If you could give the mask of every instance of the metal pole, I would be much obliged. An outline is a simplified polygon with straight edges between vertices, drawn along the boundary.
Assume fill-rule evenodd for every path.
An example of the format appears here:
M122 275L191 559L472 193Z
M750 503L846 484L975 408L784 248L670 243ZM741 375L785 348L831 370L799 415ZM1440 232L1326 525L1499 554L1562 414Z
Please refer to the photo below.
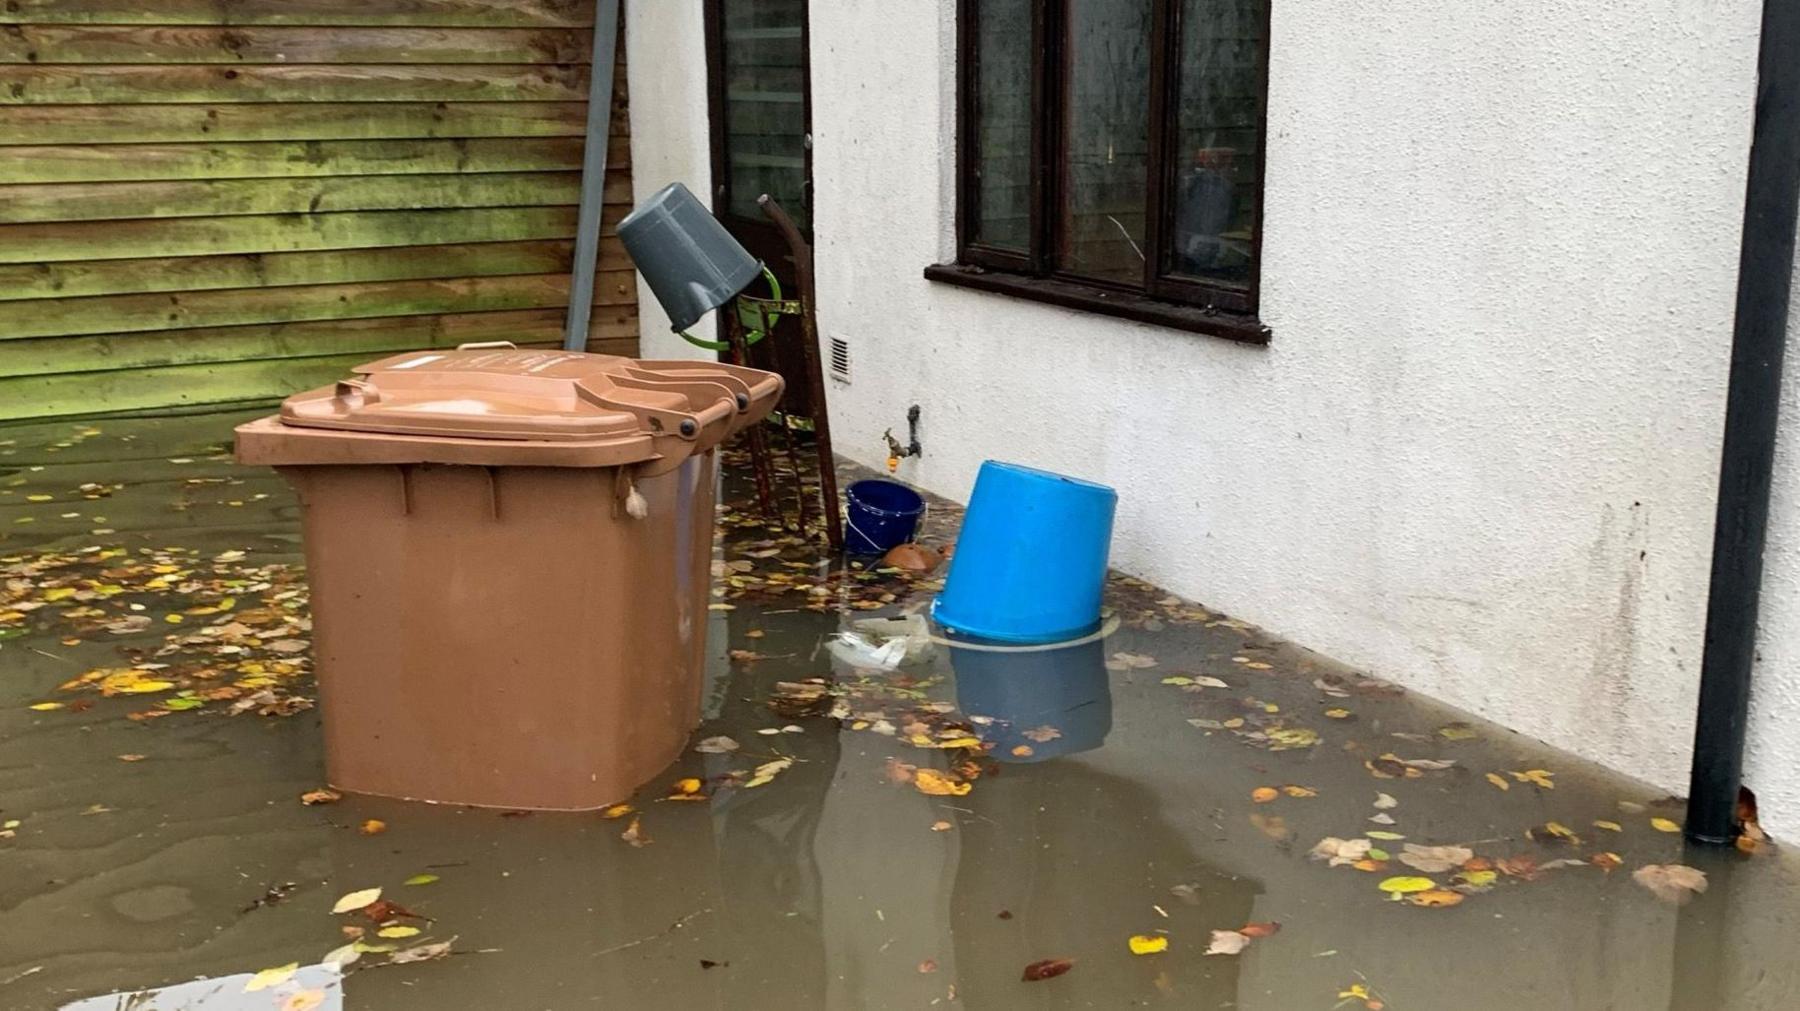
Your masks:
M565 350L577 351L586 348L600 235L618 29L620 0L596 0L579 210L564 345Z
M1800 192L1800 0L1764 0L1753 138L1750 152L1710 586L1686 833L1695 843L1729 844L1737 834L1736 805L1740 785L1772 475Z

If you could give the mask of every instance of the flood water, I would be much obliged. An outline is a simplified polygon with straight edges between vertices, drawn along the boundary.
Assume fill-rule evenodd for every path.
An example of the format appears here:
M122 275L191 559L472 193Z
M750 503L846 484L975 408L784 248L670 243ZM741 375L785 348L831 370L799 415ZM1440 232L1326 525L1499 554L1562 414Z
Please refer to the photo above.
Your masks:
M373 947L451 941L448 955L402 964L375 950L348 967L343 1006L369 1009L760 1008L975 1008L1508 1009L1784 1009L1799 1006L1800 876L1787 854L1694 851L1673 831L1682 809L1647 787L1357 674L1200 606L1118 579L1108 597L1120 624L1106 638L1063 650L1005 653L932 645L895 671L860 669L822 644L857 621L919 610L942 576L832 568L821 554L758 525L737 475L729 480L699 740L729 736L736 751L686 754L614 817L458 808L352 796L310 807L299 796L325 785L317 710L311 709L297 503L277 476L228 462L229 428L245 414L0 426L0 824L0 1007L54 1009L88 996L318 961L360 923ZM375 921L329 912L341 895L373 887L415 914L416 935L381 941ZM1703 870L1707 890L1678 905L1633 879L1646 864ZM1430 872L1399 860L1407 844L1470 850ZM1332 866L1308 853L1328 837L1347 841L1365 866ZM954 510L935 509L928 544L954 538ZM282 1007L292 988L243 995L244 1007ZM1061 975L1026 982L1027 965L1068 959ZM700 780L697 801L665 800L687 776ZM794 695L806 678L827 681L815 700Z

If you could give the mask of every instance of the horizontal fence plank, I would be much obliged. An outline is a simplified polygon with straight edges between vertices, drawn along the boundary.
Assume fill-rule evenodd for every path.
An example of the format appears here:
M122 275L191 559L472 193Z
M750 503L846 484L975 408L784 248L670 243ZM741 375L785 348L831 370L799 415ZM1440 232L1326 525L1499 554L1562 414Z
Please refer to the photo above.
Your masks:
M448 312L505 310L567 306L570 286L569 272L473 277L456 277L45 299L0 302L0 342L27 338L119 332L156 331L249 324L385 316L435 315ZM615 283L595 292L595 302L609 306L620 301Z
M540 173L445 174L410 176L341 176L301 179L197 180L136 182L0 185L0 224L114 219L315 213L406 208L500 207L575 204L579 195L580 172L544 172ZM607 181L608 200L630 200L628 180L616 179Z
M153 144L31 145L0 149L0 184L131 181L543 171L579 171L584 143L580 138L515 138L309 141L274 142ZM625 170L629 164L612 159L616 148L628 158L628 142L609 143L608 171Z
M574 236L577 209L572 206L499 208L429 209L321 214L246 215L233 217L146 219L0 225L0 263L29 263L80 260L281 252L563 238ZM629 208L623 203L603 207L602 234L608 234Z
M360 0L112 0L9 0L0 6L0 23L255 25L259 24L318 25L382 25L556 27L592 26L594 13L594 0L386 0L378 4Z
M585 101L551 102L367 102L331 103L76 105L0 105L0 144L102 144L210 141L332 140L540 136L581 137L585 131ZM622 134L627 127L622 117L614 126L614 134ZM11 152L0 152L0 158L11 158Z
M591 33L577 29L243 26L50 25L28 24L0 30L0 63L15 64L411 64L521 64L586 62Z
M568 275L560 273L473 278L430 279L302 286L35 300L0 304L0 341L31 337L211 327L241 324L383 316L432 315L454 311L485 311L551 307L567 304Z
M570 269L573 243L567 239L308 252L187 257L167 257L0 265L0 301L156 292L441 277L544 273Z
M125 369L257 359L268 360L351 353L376 355L418 348L451 347L461 343L502 340L520 343L560 339L564 318L563 309L538 309L521 311L475 312L430 316L298 322L172 331L154 334L101 334L78 337L0 342L0 377L40 376L68 372L89 373Z
M585 99L588 73L586 65L427 65L311 64L303 65L219 66L214 65L0 66L0 106L5 104L362 101L377 97L385 101L577 101Z

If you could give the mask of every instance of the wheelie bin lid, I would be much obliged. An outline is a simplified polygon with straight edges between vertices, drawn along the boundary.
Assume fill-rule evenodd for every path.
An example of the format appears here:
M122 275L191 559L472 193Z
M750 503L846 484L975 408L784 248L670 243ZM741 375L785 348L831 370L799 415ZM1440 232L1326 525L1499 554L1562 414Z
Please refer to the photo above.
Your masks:
M239 462L271 465L434 462L490 465L609 466L659 459L675 461L711 448L734 431L765 416L781 393L782 380L775 374L712 361L650 361L569 351L524 349L505 344L399 354L354 368L352 378L286 398L279 414L237 428Z

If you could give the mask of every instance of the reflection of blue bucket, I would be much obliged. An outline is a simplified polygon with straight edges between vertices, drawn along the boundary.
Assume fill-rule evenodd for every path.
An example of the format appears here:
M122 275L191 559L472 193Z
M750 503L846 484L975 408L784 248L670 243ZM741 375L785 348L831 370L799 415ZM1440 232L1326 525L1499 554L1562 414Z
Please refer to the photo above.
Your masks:
M856 481L846 490L848 531L845 540L846 552L856 555L882 555L893 548L912 540L919 519L925 508L923 498L911 489L897 483L878 479Z
M943 592L933 604L933 618L955 631L997 640L1026 643L1057 642L1085 635L1098 627L1117 492L1108 487L1030 468L990 460L983 464L976 482Z
M1101 747L1111 728L1112 705L1103 638L1095 638L1066 648L1000 651L950 647L951 664L955 671L958 706L964 713L994 718L998 722L982 729L982 736L995 744L988 756L1000 762L1030 763Z

